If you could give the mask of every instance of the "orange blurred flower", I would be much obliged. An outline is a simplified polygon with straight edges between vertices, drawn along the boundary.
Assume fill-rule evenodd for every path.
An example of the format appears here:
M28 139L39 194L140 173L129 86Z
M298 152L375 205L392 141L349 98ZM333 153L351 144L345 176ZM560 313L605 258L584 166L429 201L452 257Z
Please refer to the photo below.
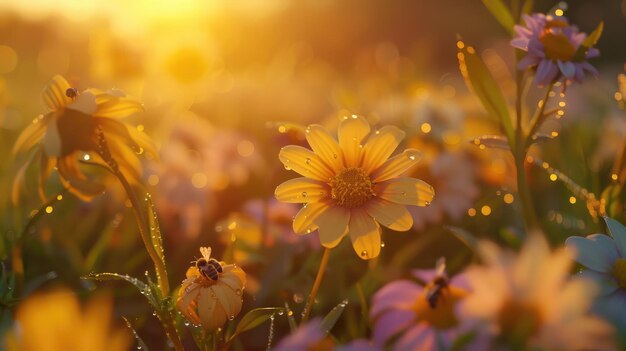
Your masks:
M84 350L101 351L108 351L129 350L132 344L130 333L125 329L111 329L112 305L111 299L99 297L91 299L82 311L76 296L71 292L63 290L53 292L31 296L18 306L15 329L7 335L6 346L8 351L80 351Z
M354 250L363 259L370 259L378 256L381 248L380 228L379 223L393 230L408 231L413 225L412 217L404 205L428 206L434 196L434 188L419 179L398 176L419 161L419 152L411 148L394 157L389 158L406 134L396 126L386 126L371 133L369 122L355 115L344 119L339 125L338 142L320 125L310 125L306 131L306 138L313 151L299 146L290 145L281 149L279 157L287 169L291 169L304 176L287 181L276 188L275 195L279 201L305 204L294 218L293 229L297 234L306 234L318 229L322 245L329 248L336 246L346 234L350 234Z
M212 331L222 327L227 319L231 320L241 311L243 290L246 282L246 274L242 269L233 264L226 264L211 258L211 248L201 246L200 251L203 257L197 260L194 266L187 270L186 277L178 293L177 306L180 312L191 322L196 325L201 325L205 330Z
M79 168L79 158L92 161L108 167L107 162L99 155L103 152L102 145L106 141L106 150L115 161L121 172L132 181L138 180L141 173L141 164L136 153L148 152L156 155L148 138L137 130L118 120L143 110L142 104L130 99L117 91L104 92L96 89L88 89L80 93L62 77L57 74L42 92L42 98L49 111L35 119L22 133L18 138L13 149L14 154L22 153L37 145L37 151L21 169L16 177L13 188L13 201L17 202L25 171L36 156L40 159L39 187L40 196L45 199L45 182L53 169L57 169L64 186L81 199L87 200L103 192L105 186L89 179ZM84 152L92 152L87 157Z

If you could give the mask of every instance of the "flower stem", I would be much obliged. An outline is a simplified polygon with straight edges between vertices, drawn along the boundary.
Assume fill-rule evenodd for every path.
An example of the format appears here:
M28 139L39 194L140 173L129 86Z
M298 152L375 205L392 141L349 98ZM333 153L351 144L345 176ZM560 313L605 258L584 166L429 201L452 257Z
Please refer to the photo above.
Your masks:
M516 84L517 90L515 106L516 110L516 121L515 140L511 144L516 170L516 179L518 192L522 205L522 210L525 226L527 231L538 228L539 224L533 205L531 196L526 179L526 173L524 165L528 148L527 141L530 137L525 135L522 124L522 101L525 95L523 90L524 78L524 72L518 71L516 75ZM552 84L549 88L541 108L540 114L542 114L546 104L548 95L552 87Z
M324 248L324 250L318 271L308 300L305 306L305 308L301 322L301 325L305 323L308 319L317 295L325 272L327 267L331 249L329 248Z

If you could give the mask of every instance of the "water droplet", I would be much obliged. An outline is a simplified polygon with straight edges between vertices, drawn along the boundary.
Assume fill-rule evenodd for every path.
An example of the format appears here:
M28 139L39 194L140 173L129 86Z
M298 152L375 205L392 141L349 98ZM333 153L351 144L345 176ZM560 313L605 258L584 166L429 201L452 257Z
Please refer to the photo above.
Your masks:
M333 154L333 158L336 159L338 158L338 155L337 154Z
M308 165L312 164L311 163L311 159L310 158L306 158L305 163Z
M309 234L313 231L310 229L311 228L307 229L306 233L307 231L307 234Z
M428 207L429 205L430 207L431 202L427 201L425 201L424 206Z
M385 247L385 243L383 242L381 242L380 246L383 247Z
M190 323L187 321L185 321L184 324L186 326L190 326Z
M231 321L234 320L234 315L232 315L227 318Z
M282 310L281 310L277 312L279 316L280 316L284 315L284 311Z
M241 296L242 294L242 290L240 289L238 289L235 291L236 295Z
M294 302L299 304L303 302L304 302L304 295L301 293L295 293L294 292L293 297Z
M302 192L301 196L302 195L303 198L304 196L306 199L307 196L307 192Z
M417 158L413 155L409 155L408 158L413 161L414 160Z
M157 312L155 311L153 311L152 315L155 316L157 316Z
M361 257L367 258L369 254L368 254L367 250L363 250L360 255L361 255Z

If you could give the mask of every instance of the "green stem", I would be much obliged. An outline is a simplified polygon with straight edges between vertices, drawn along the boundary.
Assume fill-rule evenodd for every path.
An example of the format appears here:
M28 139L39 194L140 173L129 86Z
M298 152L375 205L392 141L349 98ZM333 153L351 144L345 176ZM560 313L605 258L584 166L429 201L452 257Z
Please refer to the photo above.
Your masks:
M305 307L304 313L301 321L301 325L305 323L308 319L313 306L317 295L325 272L328 264L331 248L324 248L324 250L318 271L315 279L314 284Z
M537 108L536 112L531 121L531 125L530 129L528 133L525 137L524 146L526 150L532 145L533 137L534 135L541 126L545 120L547 114L545 114L545 109L547 105L550 93L555 83L554 80L548 87L542 100L539 107Z
M524 134L522 119L522 101L525 95L523 91L524 77L524 72L518 71L516 75L516 101L515 105L516 109L516 124L515 139L511 144L516 170L516 178L519 198L522 204L522 211L527 232L540 227L533 205L532 199L526 179L526 172L524 167L527 149L526 142L527 138ZM542 115L547 101L544 99L541 109ZM552 84L548 91L552 89Z
M131 186L123 174L118 169L114 169L113 172L124 188L131 203L131 207L138 225L141 237L147 252L152 260L155 267L158 283L163 297L169 296L170 290L166 268L164 263L160 258L152 244L148 227L147 220L140 210L141 207L137 197Z

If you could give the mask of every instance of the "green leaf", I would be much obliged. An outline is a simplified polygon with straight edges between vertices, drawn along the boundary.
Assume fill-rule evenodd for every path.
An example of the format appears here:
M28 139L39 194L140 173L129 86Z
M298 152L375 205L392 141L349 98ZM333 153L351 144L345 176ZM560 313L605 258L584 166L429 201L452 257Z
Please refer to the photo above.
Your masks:
M86 276L81 277L81 279L94 280L99 281L120 280L125 281L131 284L137 288L141 294L145 296L150 304L156 309L160 311L160 304L157 299L154 295L152 290L150 286L142 281L136 278L132 277L128 275L124 275L115 273L93 273Z
M262 324L270 319L274 314L285 311L285 308L281 307L268 307L266 308L260 308L254 309L250 311L241 319L229 341L233 339L240 334L244 332L254 328Z
M121 317L123 318L125 322L127 327L130 329L134 336L136 341L137 341L137 349L139 349L147 351L149 350L147 346L140 336L138 334L130 322L126 317Z
M328 333L334 326L345 309L348 303L348 299L344 299L344 300L332 309L324 318L320 324L320 328L323 332Z
M509 151L510 149L509 141L506 137L498 135L484 135L475 138L472 143L477 146L483 146L487 148L497 149L501 149Z
M485 6L502 26L511 34L514 34L513 28L515 24L515 21L510 11L507 7L502 0L481 0Z
M509 112L508 104L495 80L482 60L471 46L467 46L461 41L459 41L459 54L458 56L461 72L466 80L468 86L472 89L487 111L500 125L509 141L514 140L514 131Z
M148 220L150 231L151 241L154 248L159 258L163 263L164 267L166 267L162 240L162 236L160 230L157 212L153 202L150 194L146 194L146 201L149 209Z
M580 46L574 55L572 59L574 61L584 61L586 58L587 51L591 48L595 46L601 37L603 32L604 27L604 23L605 22L601 21L593 32L589 34Z

